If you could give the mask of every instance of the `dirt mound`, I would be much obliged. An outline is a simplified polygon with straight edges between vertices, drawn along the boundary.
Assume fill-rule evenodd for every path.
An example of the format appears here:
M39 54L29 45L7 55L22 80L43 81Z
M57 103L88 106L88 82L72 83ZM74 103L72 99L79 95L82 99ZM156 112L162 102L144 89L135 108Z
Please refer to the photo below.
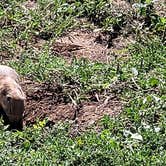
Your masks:
M109 52L109 49L108 49L106 44L100 43L96 40L98 38L99 34L98 32L93 32L89 30L81 30L77 29L66 34L55 42L52 47L52 51L55 55L64 56L69 59L70 59L70 57L74 56L78 58L83 57L83 58L87 58L91 60L98 60L107 61Z
M86 58L92 61L98 61L107 62L111 61L112 57L116 51L117 50L122 50L127 47L129 43L133 42L133 38L131 36L125 37L121 35L118 36L114 38L111 38L110 34L104 33L106 32L101 32L99 28L93 31L92 30L84 29L76 29L72 31L66 34L65 34L61 37L54 43L53 44L51 48L53 54L57 56L62 56L66 59L70 61L72 57L81 58Z
M55 84L47 83L38 83L30 81L25 81L22 85L23 88L26 93L27 96L25 112L24 117L24 124L27 125L32 124L36 122L36 120L40 119L41 120L45 118L48 118L49 123L55 123L59 121L71 121L74 127L82 130L97 122L99 120L105 115L108 115L113 116L119 114L119 113L122 109L122 103L114 96L110 96L101 98L99 101L91 101L85 102L85 101L77 105L73 103L67 95L63 92L63 88Z

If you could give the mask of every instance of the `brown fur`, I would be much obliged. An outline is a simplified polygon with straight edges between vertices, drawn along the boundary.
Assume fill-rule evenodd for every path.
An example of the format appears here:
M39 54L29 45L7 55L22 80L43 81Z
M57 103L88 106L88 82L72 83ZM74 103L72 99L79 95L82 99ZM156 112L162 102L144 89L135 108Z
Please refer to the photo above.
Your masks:
M19 82L19 76L15 70L10 67L9 67L5 65L0 65L0 76L7 76L13 79L17 82Z
M24 106L24 102L26 97L20 86L16 81L18 80L14 80L13 77L8 76L6 72L5 76L4 73L2 76L0 73L0 112L3 117L5 125L6 124L10 124L10 126L11 128L22 129L23 123L22 125L23 118Z

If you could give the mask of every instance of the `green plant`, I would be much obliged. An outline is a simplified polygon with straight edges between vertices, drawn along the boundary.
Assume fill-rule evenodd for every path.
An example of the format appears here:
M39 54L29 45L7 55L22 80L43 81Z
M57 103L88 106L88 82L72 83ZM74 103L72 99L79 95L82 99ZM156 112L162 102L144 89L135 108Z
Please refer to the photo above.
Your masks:
M35 2L35 8L25 8L23 1L18 1L2 1L0 5L0 52L4 60L7 57L6 63L13 67L20 75L25 76L35 81L42 82L49 81L53 84L59 84L70 102L76 101L76 104L89 100L88 95L94 92L107 96L114 94L119 97L121 103L123 103L123 109L121 113L115 117L104 116L98 124L97 131L92 128L82 133L78 132L75 136L71 135L72 126L67 123L59 123L49 126L49 121L45 119L38 119L36 123L29 126L25 126L23 131L8 131L0 118L0 165L102 165L166 165L166 114L165 110L166 106L166 69L166 48L163 42L163 37L160 41L152 32L149 38L137 36L138 41L127 49L128 57L118 57L110 63L96 62L83 59L79 59L73 58L70 63L65 61L63 57L59 57L51 54L50 47L52 40L74 26L75 18L86 17L92 22L106 30L111 34L111 28L116 25L122 30L136 16L131 12L128 14L121 12L118 13L111 5L110 1L83 1L79 0L75 1L58 0L54 1L42 0ZM161 17L154 15L153 10L150 10L151 1L138 1L145 5L138 13L137 23L144 23L141 16L150 17L151 22L150 27L154 30L165 32L165 19ZM35 45L38 40L44 40L45 42L39 50ZM144 27L139 28L144 33ZM149 9L150 15L148 16L148 11Z

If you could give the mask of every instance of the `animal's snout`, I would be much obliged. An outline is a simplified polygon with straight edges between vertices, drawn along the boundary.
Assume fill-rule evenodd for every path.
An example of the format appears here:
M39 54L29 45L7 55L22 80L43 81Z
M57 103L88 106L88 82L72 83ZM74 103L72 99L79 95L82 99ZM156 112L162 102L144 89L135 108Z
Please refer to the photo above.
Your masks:
M4 119L4 123L5 125L9 125L9 129L13 129L22 130L23 128L23 120L22 116L10 116L12 115L6 116L8 115L4 114L3 119Z
M14 123L20 121L22 118L23 120L23 115L18 115L20 116L16 115L7 115L8 118L10 123Z
M5 119L5 124L9 124L10 128L9 126L9 129L13 129L22 130L23 126L23 121L24 105L24 100L16 99L10 98L12 97L8 97L6 98L7 100L7 107L8 108L4 109L6 120Z
M22 116L24 111L24 100L18 100L9 98L8 101L9 99L8 106L8 107L6 111L7 116L15 117L16 118Z
M9 130L10 129L14 130L12 129L21 130L23 129L23 120L21 119L17 120L19 121L14 121L11 123L10 124Z

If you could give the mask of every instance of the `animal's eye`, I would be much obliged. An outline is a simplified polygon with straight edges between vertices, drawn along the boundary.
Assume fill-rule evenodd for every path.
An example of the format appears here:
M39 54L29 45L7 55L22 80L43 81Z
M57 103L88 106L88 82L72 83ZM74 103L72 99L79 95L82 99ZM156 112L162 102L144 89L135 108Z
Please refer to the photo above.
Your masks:
M8 96L7 98L7 102L10 102L11 101L11 97Z

